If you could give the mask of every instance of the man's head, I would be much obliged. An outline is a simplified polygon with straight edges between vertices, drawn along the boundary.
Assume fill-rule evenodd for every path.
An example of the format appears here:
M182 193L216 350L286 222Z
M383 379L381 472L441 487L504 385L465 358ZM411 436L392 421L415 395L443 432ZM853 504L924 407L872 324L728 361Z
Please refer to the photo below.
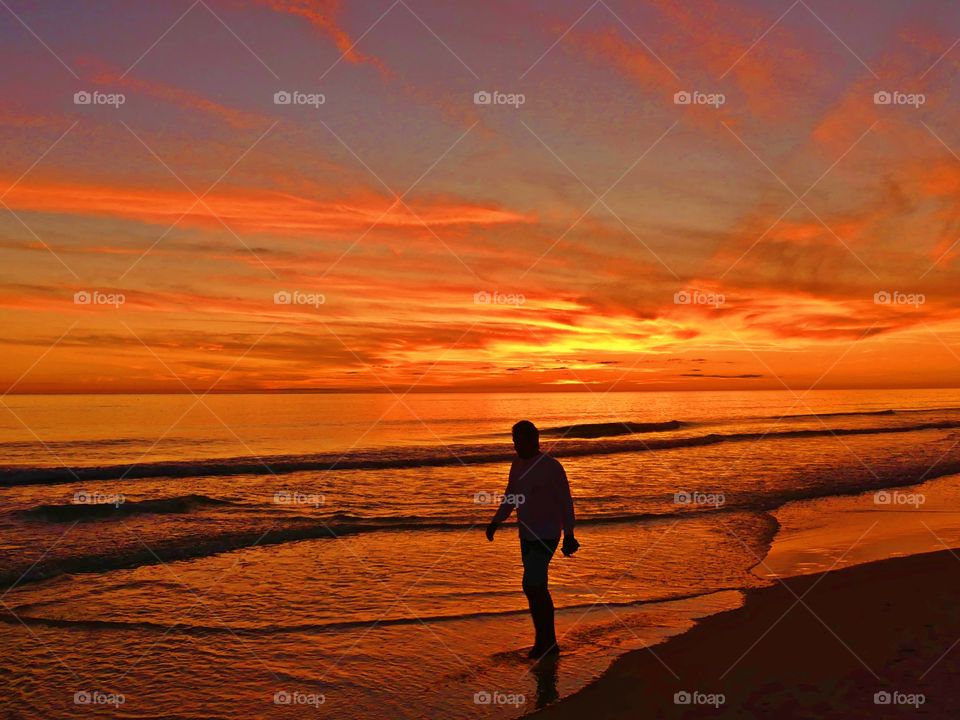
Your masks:
M527 420L522 420L513 425L512 432L514 446L517 453L521 458L525 459L533 457L539 453L539 431L533 423Z

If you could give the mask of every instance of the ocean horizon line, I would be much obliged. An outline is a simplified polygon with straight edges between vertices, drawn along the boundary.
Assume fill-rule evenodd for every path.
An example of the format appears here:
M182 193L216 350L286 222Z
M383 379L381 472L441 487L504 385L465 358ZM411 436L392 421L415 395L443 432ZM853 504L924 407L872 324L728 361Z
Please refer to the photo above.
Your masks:
M694 393L703 392L718 393L803 392L853 392L886 391L939 390L960 390L960 386L869 386L839 387L815 385L802 387L738 388L684 388L662 389L623 389L593 390L582 388L551 389L547 388L527 389L496 389L468 388L448 390L396 388L391 390L383 389L328 389L222 390L204 389L172 391L145 390L141 391L87 391L23 392L12 391L0 392L0 399L7 397L139 396L183 396L190 397L198 395L375 395L391 396L397 394L436 395L483 395L580 394L594 395L598 393L606 394L647 393L653 394L668 393Z

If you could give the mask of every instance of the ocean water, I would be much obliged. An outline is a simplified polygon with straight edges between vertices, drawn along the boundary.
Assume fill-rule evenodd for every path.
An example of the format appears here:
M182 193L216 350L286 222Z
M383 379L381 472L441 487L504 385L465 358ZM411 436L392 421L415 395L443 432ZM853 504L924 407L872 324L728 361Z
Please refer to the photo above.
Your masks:
M689 628L697 618L739 605L743 590L773 582L772 578L960 543L960 522L949 512L960 461L960 391L880 391L609 393L345 395L78 396L7 396L0 424L0 572L3 582L0 669L8 687L0 705L11 717L82 717L95 708L114 718L292 717L314 712L337 718L516 717L575 691L626 650L649 647ZM508 428L521 417L538 423L545 448L563 461L575 496L581 552L553 560L551 579L563 655L534 667L523 658L532 634L522 591L516 529L508 525L488 544L482 534L513 457ZM938 499L925 506L915 500L919 487Z

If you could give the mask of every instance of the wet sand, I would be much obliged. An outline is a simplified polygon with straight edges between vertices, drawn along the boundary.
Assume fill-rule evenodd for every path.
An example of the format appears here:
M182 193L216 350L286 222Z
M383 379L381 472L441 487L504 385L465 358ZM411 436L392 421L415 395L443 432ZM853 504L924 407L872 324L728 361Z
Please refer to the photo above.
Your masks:
M741 718L746 717L819 718L956 717L960 696L960 553L945 551L879 561L824 573L791 578L770 587L747 591L744 607L706 618L687 633L658 646L629 653L619 658L601 678L564 700L530 716L540 718ZM675 703L676 693L689 693L690 704Z

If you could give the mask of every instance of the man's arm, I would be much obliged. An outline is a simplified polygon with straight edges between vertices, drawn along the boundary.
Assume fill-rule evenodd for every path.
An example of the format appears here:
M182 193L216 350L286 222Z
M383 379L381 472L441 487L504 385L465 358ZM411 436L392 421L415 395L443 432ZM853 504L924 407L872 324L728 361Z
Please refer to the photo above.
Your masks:
M512 465L510 472L506 489L504 495L498 508L486 529L486 536L489 541L493 540L495 532L499 525L508 518L513 511L516 505L515 482L513 469Z
M558 490L559 489L564 537L562 548L562 553L566 556L574 554L579 547L579 543L574 536L575 514L573 501L568 479L562 465L558 462L559 474Z

